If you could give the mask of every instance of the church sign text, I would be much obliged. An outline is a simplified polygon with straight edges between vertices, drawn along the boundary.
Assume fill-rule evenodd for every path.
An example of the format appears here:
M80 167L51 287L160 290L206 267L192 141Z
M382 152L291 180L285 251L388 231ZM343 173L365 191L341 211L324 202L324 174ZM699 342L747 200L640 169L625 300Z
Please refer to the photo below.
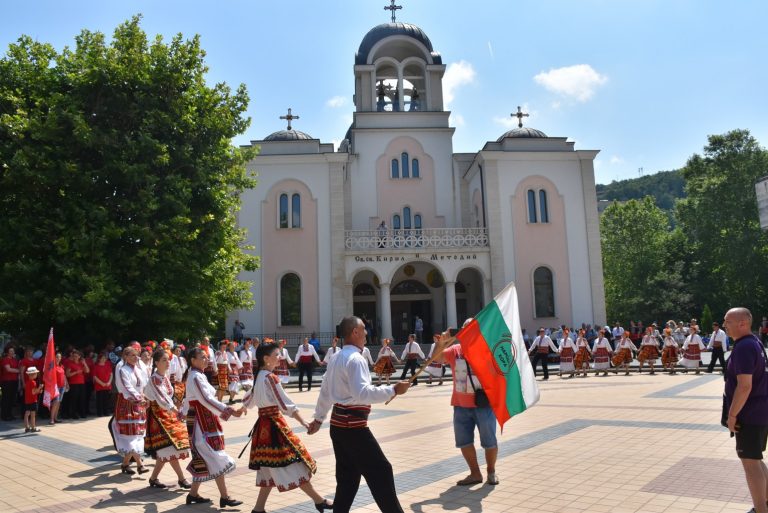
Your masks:
M389 262L403 262L415 260L436 261L460 261L477 260L478 256L476 253L450 254L423 254L417 253L406 255L373 255L355 256L355 262L376 263L380 262L384 263Z

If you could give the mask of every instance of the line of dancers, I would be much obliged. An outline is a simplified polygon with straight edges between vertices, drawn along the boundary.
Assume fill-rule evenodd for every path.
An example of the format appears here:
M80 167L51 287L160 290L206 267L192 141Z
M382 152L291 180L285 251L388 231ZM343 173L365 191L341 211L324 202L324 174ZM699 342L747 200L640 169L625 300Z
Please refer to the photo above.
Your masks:
M186 505L212 502L198 493L202 484L213 479L220 493L219 507L233 507L243 504L230 495L225 477L235 469L235 460L226 453L222 421L248 414L248 409L258 408L258 417L251 433L249 468L255 470L260 491L253 513L262 513L272 488L284 491L299 488L309 496L318 511L333 508L333 504L316 492L309 480L318 468L303 443L291 430L283 415L290 415L306 428L308 424L285 392L276 373L280 360L280 347L270 341L260 344L254 353L248 345L230 361L235 346L222 343L219 351L212 354L207 338L199 347L190 348L183 360L167 347L158 347L152 354L150 369L139 357L140 347L126 347L116 368L117 404L109 426L116 450L122 456L121 473L131 475L149 472L141 458L145 452L157 462L149 479L150 488L167 489L158 476L167 462L174 471L180 488L188 490ZM249 388L238 410L222 402L225 393L235 394L242 387ZM193 479L188 481L181 466L181 460L190 459L186 468ZM235 362L236 374L231 372L231 361ZM136 471L131 468L135 461Z
M706 347L698 333L698 326L691 326L690 333L681 345L674 339L671 328L666 328L661 336L650 325L641 339L639 347L631 340L629 331L624 331L613 349L605 334L605 330L601 329L598 335L591 344L585 337L584 329L579 330L575 340L571 338L569 330L566 328L558 346L545 333L544 328L540 328L536 337L529 348L534 374L540 362L544 381L549 378L548 360L551 352L558 354L560 361L558 375L562 377L585 377L591 371L598 375L607 376L609 371L629 373L632 362L637 359L640 374L646 364L651 374L655 374L657 363L660 357L662 370L671 374L676 374L678 365L682 366L682 372L687 373L689 369L699 374L701 370L701 352L712 351L712 362L707 371L712 372L716 359L724 369L723 355L727 350L727 339L716 323L715 330Z

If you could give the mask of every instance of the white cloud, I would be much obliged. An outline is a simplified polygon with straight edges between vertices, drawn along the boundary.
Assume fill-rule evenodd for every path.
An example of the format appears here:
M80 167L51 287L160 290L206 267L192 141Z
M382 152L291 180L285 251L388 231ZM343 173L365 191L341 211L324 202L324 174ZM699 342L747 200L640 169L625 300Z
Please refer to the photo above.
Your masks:
M462 127L465 125L465 121L462 115L452 112L449 118L449 125L451 126L458 127Z
M462 60L458 62L449 64L443 78L443 89L445 106L447 107L454 99L456 90L461 86L475 82L476 73L471 63Z
M491 59L494 59L494 53L492 45L490 41L490 39L487 43L488 49Z
M553 103L552 101L551 108L554 110L559 110L561 106L561 102L559 101L554 101Z
M326 101L326 106L333 108L343 107L346 103L346 98L342 96L335 96Z
M618 156L615 155L611 157L609 162L613 165L620 164L624 163L624 159Z
M588 64L581 64L554 69L534 75L534 80L548 90L565 97L574 99L581 102L587 102L594 94L596 89L605 83L608 79L605 75L601 75Z

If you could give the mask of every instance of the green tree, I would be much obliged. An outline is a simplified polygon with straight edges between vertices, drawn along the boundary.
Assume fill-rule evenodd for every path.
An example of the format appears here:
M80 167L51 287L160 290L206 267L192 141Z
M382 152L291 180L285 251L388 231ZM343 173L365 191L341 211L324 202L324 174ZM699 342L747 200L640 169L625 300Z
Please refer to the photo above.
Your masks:
M23 35L0 60L0 210L3 214L0 237L0 327L43 341L48 325L57 326L57 338L77 342L115 337L188 336L216 328L226 311L251 304L248 284L237 280L239 272L257 268L257 257L251 256L236 222L240 192L255 185L244 169L251 152L232 147L231 139L245 130L250 120L243 116L249 100L243 84L233 91L225 84L208 85L204 79L208 70L198 36L186 41L180 33L166 44L160 36L149 42L137 16L117 27L109 44L102 33L83 31L76 39L75 47L58 52L51 46Z
M693 155L682 170L686 183L686 198L677 203L677 218L688 239L687 246L693 256L692 270L699 278L693 282L695 297L711 306L715 318L721 317L729 307L738 305L750 308L757 317L768 308L768 235L760 229L754 183L768 171L768 152L745 130L735 130L725 134L709 136L703 155Z
M691 296L683 280L683 262L673 258L678 254L679 236L669 230L668 216L655 205L653 197L647 196L641 200L632 199L624 203L613 202L601 215L601 234L607 313L609 319L622 321L637 320L666 322L669 318L678 318L681 312L687 312L691 305Z

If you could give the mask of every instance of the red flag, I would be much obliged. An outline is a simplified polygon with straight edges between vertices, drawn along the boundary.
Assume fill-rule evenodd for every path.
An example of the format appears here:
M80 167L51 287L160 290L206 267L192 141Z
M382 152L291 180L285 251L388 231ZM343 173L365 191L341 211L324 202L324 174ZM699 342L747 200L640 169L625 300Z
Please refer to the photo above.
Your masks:
M45 407L50 408L51 402L54 399L58 398L57 379L55 368L55 363L56 355L54 343L53 328L51 328L50 331L45 356L43 371L43 377L44 387L43 404Z

